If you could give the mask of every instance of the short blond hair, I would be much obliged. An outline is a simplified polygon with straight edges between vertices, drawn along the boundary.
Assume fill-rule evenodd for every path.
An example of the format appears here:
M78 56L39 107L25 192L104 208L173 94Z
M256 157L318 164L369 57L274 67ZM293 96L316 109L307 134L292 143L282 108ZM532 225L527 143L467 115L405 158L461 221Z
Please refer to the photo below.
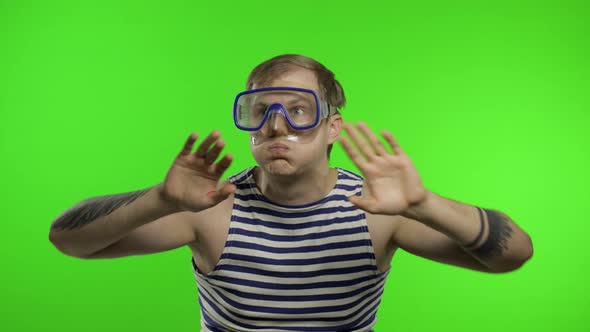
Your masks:
M334 73L319 62L311 58L302 55L294 54L284 54L272 58L263 62L254 68L248 77L246 84L246 89L249 90L255 85L264 85L286 73L293 69L298 67L307 69L315 73L320 90L318 92L320 97L339 110L345 106L346 101L343 89L339 82L335 78Z

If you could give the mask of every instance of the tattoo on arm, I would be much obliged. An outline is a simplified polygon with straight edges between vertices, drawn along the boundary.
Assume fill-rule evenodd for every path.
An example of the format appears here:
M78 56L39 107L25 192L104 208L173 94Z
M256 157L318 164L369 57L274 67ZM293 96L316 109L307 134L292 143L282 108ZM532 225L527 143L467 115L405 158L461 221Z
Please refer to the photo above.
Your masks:
M468 252L479 258L486 259L495 256L501 256L506 249L507 251L507 243L513 232L513 231L509 224L509 218L505 215L495 210L478 208L480 215L481 230L476 240L469 245L464 247ZM480 243L484 233L485 228L487 228L488 234L487 238L482 244L478 245Z
M129 204L145 194L149 189L107 196L96 197L88 199L78 204L62 214L51 224L51 229L58 230L70 230L79 228L92 222L102 216L108 215L121 206Z
M477 236L473 241L466 245L464 245L464 248L471 248L476 246L481 240L484 234L485 228L484 216L481 208L477 208L478 212L479 212L480 222L480 230L478 235Z

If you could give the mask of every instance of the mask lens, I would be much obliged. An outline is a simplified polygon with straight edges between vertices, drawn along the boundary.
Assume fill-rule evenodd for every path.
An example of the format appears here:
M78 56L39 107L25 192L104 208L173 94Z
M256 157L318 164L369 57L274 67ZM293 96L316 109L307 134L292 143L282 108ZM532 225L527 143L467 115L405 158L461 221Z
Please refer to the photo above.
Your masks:
M303 129L317 123L320 114L316 99L313 93L303 91L281 90L266 90L243 94L238 98L236 106L236 119L239 125L244 128L253 130L262 126L269 117L271 112L278 112L285 116L290 125L295 129Z

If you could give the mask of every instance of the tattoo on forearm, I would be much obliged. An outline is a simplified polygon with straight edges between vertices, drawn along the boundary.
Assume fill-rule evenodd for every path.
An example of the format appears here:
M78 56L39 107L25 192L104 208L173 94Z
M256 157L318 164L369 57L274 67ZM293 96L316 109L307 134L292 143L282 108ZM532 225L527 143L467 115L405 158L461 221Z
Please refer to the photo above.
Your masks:
M477 236L473 241L466 245L463 245L465 246L463 247L468 249L476 246L481 240L484 234L485 228L484 216L481 208L477 208L478 212L479 212L480 224L480 230L478 235Z
M486 259L495 256L501 256L504 251L508 249L507 242L512 235L513 231L509 224L509 218L505 215L497 211L488 209L483 209L477 208L480 212L481 223L482 227L477 239L470 245L465 247L471 254L482 259ZM476 245L480 242L484 232L484 225L487 226L488 235L484 243L480 245ZM474 244L478 247L473 248Z
M58 230L70 230L78 228L93 222L100 217L107 215L123 205L127 205L144 195L149 189L107 196L96 197L88 199L78 204L62 214L52 223L51 228Z

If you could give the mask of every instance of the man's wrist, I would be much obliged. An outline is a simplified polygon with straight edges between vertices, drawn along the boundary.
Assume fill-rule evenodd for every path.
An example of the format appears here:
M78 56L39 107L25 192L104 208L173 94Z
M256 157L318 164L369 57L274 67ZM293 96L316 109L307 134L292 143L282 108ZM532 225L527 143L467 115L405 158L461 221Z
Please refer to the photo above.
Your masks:
M185 211L178 204L165 194L164 187L164 183L160 183L154 187L157 196L162 206L166 212L166 214L170 214L182 212Z
M425 198L419 203L410 206L407 210L402 213L402 216L422 222L426 222L432 218L432 211L434 211L437 204L439 197L435 194L428 190L426 190Z

